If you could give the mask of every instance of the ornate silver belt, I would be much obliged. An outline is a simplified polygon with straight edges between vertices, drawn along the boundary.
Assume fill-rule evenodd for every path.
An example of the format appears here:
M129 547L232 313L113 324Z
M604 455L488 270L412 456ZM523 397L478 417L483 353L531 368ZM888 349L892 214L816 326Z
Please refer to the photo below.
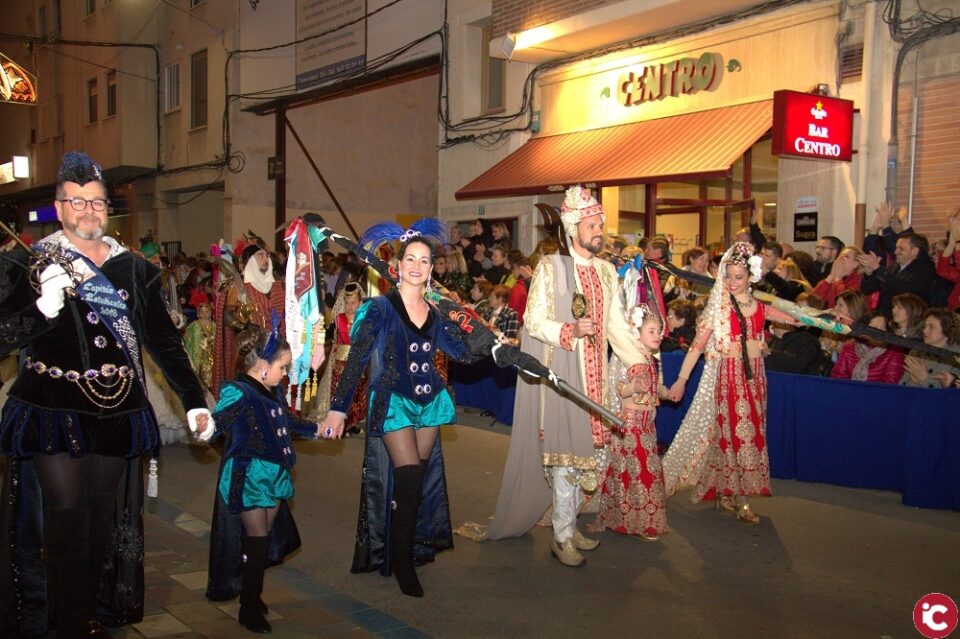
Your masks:
M125 399L132 385L131 381L135 374L133 369L127 365L103 364L99 369L91 368L81 372L76 370L69 369L65 370L61 367L48 365L40 361L35 361L27 357L24 364L25 368L41 375L46 374L52 379L63 379L77 385L87 398L94 404L102 408L110 409L119 406Z
M82 372L74 370L66 370L57 366L50 366L40 361L33 361L31 357L27 357L24 366L38 374L47 374L53 379L65 378L69 381L74 382L83 379L93 380L99 378L111 378L118 375L122 378L132 377L134 373L130 367L125 365L119 366L112 364L104 364L98 369L88 369Z

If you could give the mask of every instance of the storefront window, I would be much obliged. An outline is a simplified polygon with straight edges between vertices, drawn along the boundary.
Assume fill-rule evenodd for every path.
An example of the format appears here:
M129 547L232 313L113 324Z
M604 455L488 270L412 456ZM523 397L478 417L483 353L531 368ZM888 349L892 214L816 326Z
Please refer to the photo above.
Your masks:
M777 160L771 153L771 143L768 137L758 142L733 165L729 178L704 179L619 186L615 197L619 207L617 231L627 236L644 237L648 230L648 189L655 189L655 218L652 225L655 234L666 236L673 248L673 261L679 265L684 251L695 246L702 246L720 251L726 247L737 230L749 223L750 213L754 208L759 211L759 223L765 234L777 236L777 214L776 210L778 169ZM749 184L743 183L746 175Z

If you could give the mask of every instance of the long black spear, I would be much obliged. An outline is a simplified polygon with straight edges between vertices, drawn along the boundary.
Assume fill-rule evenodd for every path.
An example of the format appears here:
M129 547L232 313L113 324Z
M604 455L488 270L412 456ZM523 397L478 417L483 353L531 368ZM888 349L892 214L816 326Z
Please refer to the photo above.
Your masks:
M533 357L513 346L501 344L495 334L473 313L451 299L435 291L428 294L428 300L436 305L442 314L459 324L466 336L465 342L475 355L491 355L495 363L500 367L514 366L520 372L549 381L556 390L595 411L620 428L624 426L622 419L605 407L592 400ZM363 260L382 277L396 285L396 274L385 261L361 246L357 242L335 232L327 226L320 214L308 213L303 216L304 222L317 228L324 236L346 250L351 251Z

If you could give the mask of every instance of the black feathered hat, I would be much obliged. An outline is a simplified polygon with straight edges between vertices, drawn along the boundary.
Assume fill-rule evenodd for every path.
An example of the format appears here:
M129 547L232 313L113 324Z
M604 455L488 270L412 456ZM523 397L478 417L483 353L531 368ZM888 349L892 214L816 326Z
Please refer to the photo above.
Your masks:
M57 175L57 183L73 182L82 186L93 181L105 183L101 166L93 161L87 154L79 151L71 151L64 154Z

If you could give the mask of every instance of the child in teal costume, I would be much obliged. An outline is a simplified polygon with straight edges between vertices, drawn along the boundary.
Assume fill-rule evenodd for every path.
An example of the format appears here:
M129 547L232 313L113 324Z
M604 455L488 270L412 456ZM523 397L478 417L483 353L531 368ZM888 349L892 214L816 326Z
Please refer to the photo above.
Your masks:
M266 633L272 630L264 615L267 609L260 598L270 545L270 536L277 514L294 493L290 473L296 458L291 439L292 434L310 438L320 437L318 423L300 419L291 413L280 384L291 361L291 348L275 331L270 333L260 328L252 328L238 336L237 378L221 386L219 401L215 409L217 429L213 437L228 434L218 486L218 501L241 520L243 528L241 546L243 558L239 622L253 632ZM211 558L215 550L211 543Z

